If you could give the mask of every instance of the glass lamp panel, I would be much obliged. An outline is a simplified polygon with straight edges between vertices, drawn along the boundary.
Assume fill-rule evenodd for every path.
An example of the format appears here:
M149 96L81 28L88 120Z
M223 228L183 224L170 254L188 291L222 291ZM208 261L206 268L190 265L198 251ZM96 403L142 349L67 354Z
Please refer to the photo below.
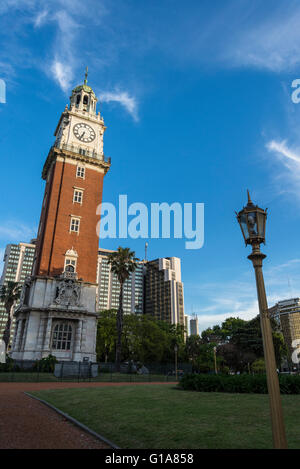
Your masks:
M261 238L265 239L265 228L266 214L264 213L259 212L257 215L258 223L258 233Z
M241 214L239 218L239 220L241 228L245 241L247 241L249 238L249 234L247 222L247 219L245 214Z
M256 236L258 235L257 220L257 213L255 212L250 212L248 213L247 214L247 221L249 233L249 237L251 238Z

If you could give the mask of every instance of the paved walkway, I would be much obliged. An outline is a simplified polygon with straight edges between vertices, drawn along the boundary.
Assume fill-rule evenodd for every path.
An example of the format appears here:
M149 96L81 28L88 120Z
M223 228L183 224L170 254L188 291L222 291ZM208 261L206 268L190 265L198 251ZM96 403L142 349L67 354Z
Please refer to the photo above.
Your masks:
M0 383L0 449L110 449L107 445L96 438L77 427L48 407L24 394L26 392L50 389L76 388L127 385L134 385L131 383L59 383ZM152 385L156 383L134 383L136 385Z

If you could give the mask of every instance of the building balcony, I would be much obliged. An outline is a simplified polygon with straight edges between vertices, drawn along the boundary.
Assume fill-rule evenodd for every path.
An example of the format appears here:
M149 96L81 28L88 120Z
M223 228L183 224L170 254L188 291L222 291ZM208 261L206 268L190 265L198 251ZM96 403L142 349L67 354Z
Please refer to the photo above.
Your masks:
M109 157L105 157L104 154L98 153L94 150L90 150L86 148L82 148L82 147L76 145L62 144L56 144L52 147L62 150L65 150L74 153L92 158L95 158L106 163L111 164L111 158Z
M75 145L62 144L58 143L53 145L50 149L49 153L43 168L42 177L45 181L47 178L48 171L51 166L53 159L58 150L63 152L64 151L69 153L70 157L77 159L81 156L89 158L88 162L93 163L93 159L96 165L100 165L104 168L105 174L109 170L111 163L111 157L105 157L104 154L98 153L96 151L85 148Z

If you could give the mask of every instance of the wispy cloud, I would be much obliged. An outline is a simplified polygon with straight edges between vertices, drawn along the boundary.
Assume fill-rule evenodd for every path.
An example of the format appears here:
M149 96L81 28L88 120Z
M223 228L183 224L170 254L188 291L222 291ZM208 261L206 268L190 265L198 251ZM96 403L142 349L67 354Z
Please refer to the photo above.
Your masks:
M68 91L70 87L73 74L72 68L68 63L64 63L59 60L60 59L55 58L51 66L51 72L61 88L64 92Z
M41 27L47 20L49 16L48 17L49 13L48 10L41 10L43 11L39 11L33 21L34 22L34 26L37 28Z
M296 151L289 148L288 147L285 140L281 142L278 142L274 140L271 141L266 144L268 150L276 152L279 156L289 159L299 164L299 171L300 169L300 154L296 154L298 153Z
M0 239L8 242L6 243L13 242L22 242L30 241L30 239L36 236L36 230L34 227L30 227L22 223L15 221L4 221L0 227Z
M239 28L233 31L233 35L234 41L230 41L225 48L224 57L234 65L239 66L247 66L265 69L275 72L285 71L296 68L300 63L300 53L298 45L300 38L300 31L299 27L300 17L300 10L298 2L289 2L289 4L283 3L277 5L272 9L268 7L263 15L255 16L255 23L251 25L251 18L248 17L245 24L241 23ZM255 15L261 9L258 8Z
M116 90L112 92L104 92L99 95L99 97L100 101L105 102L116 102L118 103L125 108L125 109L132 117L135 121L138 121L138 106L136 98L134 96L130 96L128 92L126 91L121 91L117 89L118 90Z
M276 180L276 184L275 186L278 193L289 193L297 196L297 200L300 201L300 149L297 147L293 148L289 147L286 140L281 141L271 140L266 144L266 148L276 157L273 167L273 176ZM281 166L276 166L276 163Z
M194 286L198 296L206 299L204 304L194 305L192 309L198 316L199 327L200 331L217 324L221 324L226 318L233 317L238 317L245 320L249 320L255 317L259 312L256 288L253 272L247 272L245 279L236 281L217 283L210 283ZM264 268L264 274L269 307L284 299L300 296L300 271L299 269L300 259L294 258L284 263L269 267ZM195 294L191 290L194 288L186 283L184 287L190 290L190 294Z
M23 48L23 57L30 57L31 65L41 68L50 78L54 79L64 92L68 89L73 81L78 66L82 66L81 61L84 56L77 53L82 50L82 44L86 42L87 28L91 28L93 24L97 24L104 13L104 0L100 4L92 0L87 0L83 3L79 0L42 0L3 0L0 6L0 15L7 15L8 23L3 28L10 51L9 58L9 63L19 66L21 60L17 61L13 50L17 52L18 48ZM42 61L31 55L30 49L23 45L17 37L23 37L29 25L33 25L35 30L48 27L49 33L47 47ZM22 15L18 15L17 11L22 11ZM9 41L10 34L14 40ZM97 15L93 14L96 9Z

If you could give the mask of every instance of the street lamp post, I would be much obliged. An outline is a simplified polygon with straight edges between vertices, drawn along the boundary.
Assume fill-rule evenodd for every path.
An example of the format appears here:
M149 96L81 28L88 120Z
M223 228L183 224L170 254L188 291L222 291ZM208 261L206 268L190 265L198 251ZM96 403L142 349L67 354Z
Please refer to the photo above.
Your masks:
M176 343L174 347L175 357L175 368L176 382L178 378L178 370L177 359L178 347Z
M262 334L263 340L264 355L266 367L268 391L269 394L273 442L274 447L278 449L286 449L287 445L281 400L279 383L273 343L272 332L268 309L262 267L263 260L267 256L260 251L260 244L265 242L265 229L266 225L267 211L256 206L252 203L248 190L248 204L237 214L237 218L240 225L246 246L251 244L252 248L252 253L247 257L252 261L255 272Z

